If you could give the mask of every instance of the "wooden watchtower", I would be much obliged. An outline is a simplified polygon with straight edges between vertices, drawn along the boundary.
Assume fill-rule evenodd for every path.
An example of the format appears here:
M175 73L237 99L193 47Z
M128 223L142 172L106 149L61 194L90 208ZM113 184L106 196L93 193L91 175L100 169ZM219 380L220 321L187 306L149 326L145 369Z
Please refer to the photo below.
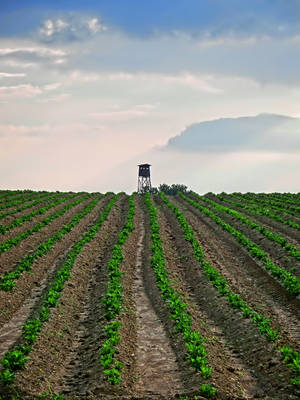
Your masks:
M142 193L149 192L151 189L150 169L150 164L142 164L138 165L139 169L138 174L138 193Z

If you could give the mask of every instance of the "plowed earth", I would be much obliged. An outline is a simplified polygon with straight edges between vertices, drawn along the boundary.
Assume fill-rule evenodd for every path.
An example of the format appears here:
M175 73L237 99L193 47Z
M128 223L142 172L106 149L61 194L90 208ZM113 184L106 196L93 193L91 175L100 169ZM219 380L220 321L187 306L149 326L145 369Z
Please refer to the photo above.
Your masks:
M107 263L111 257L113 247L124 225L129 207L128 196L121 194L95 237L83 247L75 262L56 307L51 309L50 319L43 326L23 370L17 373L13 385L0 386L0 400L18 399L33 400L44 394L50 399L54 393L73 400L128 399L205 399L199 395L202 384L207 382L188 364L183 337L174 330L174 323L156 285L155 277L150 263L152 242L149 215L142 196L135 196L134 228L123 247L124 260L121 265L123 292L123 310L118 318L121 323L120 338L115 358L123 364L121 385L112 386L108 381L101 366L99 352L106 338L104 327L107 323L102 304L108 281ZM169 279L187 305L187 312L191 315L193 327L204 337L208 361L212 369L212 383L218 390L215 398L221 400L297 400L300 394L290 380L293 376L290 369L283 362L280 354L249 319L245 319L239 311L230 307L227 302L208 281L198 261L194 258L192 246L184 239L184 233L172 211L165 205L159 196L153 196L152 200L157 209L158 220ZM251 257L231 236L207 217L178 196L169 196L170 200L182 211L191 225L208 261L225 276L231 290L240 295L247 304L272 321L272 327L279 330L281 346L288 344L299 351L300 345L299 299L289 296L284 287L267 273L262 265ZM31 273L24 273L11 293L0 291L0 358L16 344L21 343L22 325L39 313L44 296L53 280L53 275L63 264L70 249L97 220L113 195L108 195L102 199L88 215L50 251L34 263ZM2 259L3 270L7 270L22 257L58 230L87 204L84 202L70 210L40 232L25 241L24 246L18 246ZM282 262L281 253L270 245L263 248L275 262ZM264 223L272 231L272 224L264 218ZM278 227L282 236L289 230ZM254 240L251 232L244 231L245 235Z

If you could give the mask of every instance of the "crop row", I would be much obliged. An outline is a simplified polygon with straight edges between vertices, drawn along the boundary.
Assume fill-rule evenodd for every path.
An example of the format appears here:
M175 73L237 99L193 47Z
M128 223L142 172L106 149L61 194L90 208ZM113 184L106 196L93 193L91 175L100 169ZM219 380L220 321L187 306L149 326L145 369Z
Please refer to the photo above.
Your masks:
M204 196L200 196L196 193L192 192L193 196L203 202L207 203L212 206L215 210L226 213L232 216L236 219L243 222L247 225L252 229L254 229L258 231L269 239L279 244L293 257L297 260L300 260L300 253L295 246L291 244L283 237L268 230L264 227L256 223L245 216L239 212L230 208L223 206L209 199Z
M13 215L26 209L34 206L43 202L50 201L58 197L61 197L67 194L64 194L59 192L57 193L51 194L47 193L37 197L36 199L32 200L28 203L26 203L12 210L1 213L0 214L0 219L2 219L8 216Z
M32 347L36 340L41 330L44 323L49 320L50 316L51 308L56 307L60 298L66 282L71 276L71 271L77 257L81 252L85 244L93 239L108 216L119 195L115 195L109 202L104 211L100 216L97 222L83 235L81 239L74 244L69 252L63 265L54 276L53 281L47 293L44 298L41 309L37 317L30 319L24 324L22 332L22 344L15 345L12 350L7 352L1 361L3 369L0 373L0 382L5 385L11 384L14 380L16 372L24 369L26 362L30 359L28 354L32 351Z
M35 260L41 257L51 250L54 246L57 241L59 241L77 225L85 215L87 215L96 205L100 201L103 196L102 195L91 201L81 212L77 213L69 223L64 225L61 229L52 236L42 243L31 253L22 258L18 264L15 270L9 272L4 275L0 280L0 289L6 291L11 291L16 285L15 281L18 280L24 271L30 271L33 264Z
M57 218L65 214L68 210L84 201L90 197L90 195L85 195L68 204L60 210L43 219L42 221L35 225L31 228L26 230L18 235L12 238L8 239L0 244L0 254L10 250L13 247L17 245L28 237L32 234L37 232L41 230L45 226L49 224ZM68 198L63 200L68 201Z
M157 285L162 297L168 306L170 313L170 318L174 321L176 331L181 333L184 341L187 352L187 358L191 365L197 372L201 372L204 379L210 378L212 373L212 369L208 364L207 355L207 351L204 346L205 338L201 337L200 333L192 328L192 320L190 315L187 311L187 304L183 302L180 295L172 286L167 274L166 263L162 243L160 236L160 228L157 219L157 211L151 200L149 193L146 193L145 200L150 216L150 220L152 244L152 250L151 267L153 268ZM203 384L201 387L201 395L209 397L214 396L217 391L211 384Z
M204 253L199 243L195 238L195 235L193 229L186 219L182 212L173 204L168 199L162 192L161 197L167 206L172 210L183 229L185 239L192 245L194 257L198 260L208 280L217 290L221 295L225 297L230 307L241 311L244 318L250 318L253 323L258 327L260 334L265 336L268 340L279 343L278 342L280 338L277 330L272 328L271 321L260 314L247 305L247 303L237 294L232 292L226 280L221 273L214 268L204 257ZM294 350L288 345L287 346L279 347L278 349L283 355L285 363L293 370L295 377L291 380L295 385L300 386L300 353Z
M107 377L109 382L114 385L121 383L121 372L124 364L114 359L120 339L119 330L122 323L117 319L122 310L123 296L122 278L123 274L119 268L124 260L122 249L131 232L134 230L134 223L133 223L135 212L134 194L129 197L129 209L124 226L118 236L117 243L113 246L111 260L107 263L108 277L108 287L102 302L105 313L105 317L109 322L105 327L106 339L100 350L100 363L104 369L103 372Z
M74 197L78 195L76 194L70 195L72 196L67 195L61 198L57 199L46 205L42 207L27 214L22 215L21 217L17 218L11 223L7 225L0 225L0 234L4 234L8 232L10 230L16 227L21 225L25 222L31 221L35 216L44 214L50 209Z
M257 215L262 215L266 216L275 221L282 223L298 230L300 230L300 225L295 222L291 220L288 220L275 210L276 211L270 211L269 208L262 208L254 204L252 205L245 204L247 203L238 201L238 199L230 197L224 197L224 195L217 195L217 198L221 201L227 201L231 204L240 208L242 208L251 212L252 214Z
M298 212L291 207L290 207L285 204L280 203L280 204L271 200L267 200L261 199L249 194L242 194L244 195L235 196L233 197L237 197L240 201L241 200L252 203L253 204L259 205L263 207L270 208L276 211L282 215L283 213L285 214L289 214L296 217L299 217L299 212Z
M180 195L182 198L201 211L233 236L244 248L248 250L251 255L259 260L263 263L265 267L272 275L280 280L290 294L297 296L300 292L300 280L294 276L286 270L278 266L273 263L265 252L261 250L261 248L232 226L224 221L210 210L204 207L197 202L191 199L180 193Z
M20 204L24 203L26 201L30 201L34 199L38 198L45 195L45 192L33 192L29 194L19 194L16 196L13 196L12 198L8 198L0 203L0 210L6 209L12 207L17 206ZM15 197L16 197L18 198L16 199Z
M267 194L261 193L259 194L255 193L251 193L249 196L252 198L260 200L267 201L273 206L281 208L281 207L286 208L286 207L291 210L299 213L300 209L295 201L289 201L288 199L280 198L276 197L271 194Z
M269 198L273 200L276 200L281 202L286 203L293 205L299 205L300 207L300 200L299 195L291 193L272 193L268 194L260 193L256 193L256 194L257 197L261 197L267 200Z

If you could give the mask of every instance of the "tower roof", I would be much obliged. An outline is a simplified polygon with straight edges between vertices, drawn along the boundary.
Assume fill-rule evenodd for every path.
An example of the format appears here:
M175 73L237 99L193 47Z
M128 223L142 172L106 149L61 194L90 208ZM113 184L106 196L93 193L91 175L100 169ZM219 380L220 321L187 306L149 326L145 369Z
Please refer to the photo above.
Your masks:
M152 166L149 164L140 164L137 166L141 167L142 166L143 167Z

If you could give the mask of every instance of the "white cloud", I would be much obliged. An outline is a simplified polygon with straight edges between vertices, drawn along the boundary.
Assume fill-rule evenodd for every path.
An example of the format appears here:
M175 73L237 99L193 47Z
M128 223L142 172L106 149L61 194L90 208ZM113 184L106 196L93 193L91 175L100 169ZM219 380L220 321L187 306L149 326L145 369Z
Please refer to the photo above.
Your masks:
M98 18L93 18L87 21L89 29L91 33L95 34L100 31L104 31L108 29L107 28L105 25L101 24Z
M45 57L62 57L67 55L67 53L61 49L57 49L45 47L17 47L13 48L0 48L0 56L16 56L24 54L33 55L44 58Z
M11 124L6 124L8 125L0 125L0 135L1 137L6 136L35 136L41 134L49 133L50 129L51 128L47 125L35 126L15 125Z
M87 17L83 15L72 13L74 14L65 15L63 18L49 19L43 22L42 26L39 31L39 35L41 40L48 42L59 41L66 41L83 40L95 35L100 32L106 31L107 27L100 21L98 17Z
M72 96L68 93L60 93L62 94L58 94L58 95L45 98L39 99L39 102L42 103L60 103L66 100Z
M5 78L13 78L24 77L27 75L24 73L8 73L0 72L0 79Z
M0 98L2 99L15 98L28 98L36 96L42 93L42 90L38 87L34 86L30 84L21 84L23 85L9 86L0 86Z
M56 83L48 84L44 86L44 90L47 91L51 91L55 90L61 86L62 84L58 82Z
M120 122L128 121L134 119L138 118L142 118L148 115L150 110L142 106L137 106L130 109L123 110L119 110L107 112L103 112L91 113L89 115L90 117L105 121Z

